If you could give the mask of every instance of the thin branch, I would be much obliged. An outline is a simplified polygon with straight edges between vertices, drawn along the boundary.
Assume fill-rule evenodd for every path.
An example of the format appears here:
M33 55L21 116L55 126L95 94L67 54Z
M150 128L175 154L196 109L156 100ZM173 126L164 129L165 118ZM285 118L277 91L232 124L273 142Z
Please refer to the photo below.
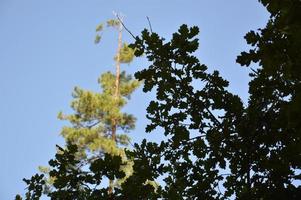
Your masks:
M130 35L136 40L136 38L133 34L124 24L120 18L118 14L116 14L117 19L118 19L121 24Z
M220 194L223 194L220 189L219 184L218 182L217 187Z
M91 129L92 128L100 123L100 121L98 121L94 123L87 126L87 128Z
M221 126L221 123L216 117L209 109L210 108L205 107L207 108L205 108L206 110L211 116L218 125Z
M129 138L127 138L128 141L130 145L134 148L136 147L134 146L133 143L132 144Z
M229 173L225 173L221 174L218 175L222 176L231 176L233 174Z
M252 68L250 68L253 72L254 73L257 75L258 75L258 72Z
M181 141L183 142L187 142L193 140L200 139L198 138L206 137L206 134L203 134L198 136L185 140Z
M87 189L91 190L91 188L86 184L82 182L81 185L82 183L85 187L86 186Z
M147 18L150 29L150 32L153 33L152 30L152 28L150 20L148 16L145 17Z

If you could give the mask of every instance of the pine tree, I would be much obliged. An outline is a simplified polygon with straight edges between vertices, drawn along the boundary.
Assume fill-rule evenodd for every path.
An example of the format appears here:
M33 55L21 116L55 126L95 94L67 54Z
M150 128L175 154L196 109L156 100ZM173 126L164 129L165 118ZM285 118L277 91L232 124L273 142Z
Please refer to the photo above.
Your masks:
M117 200L130 199L235 199L239 200L252 199L268 200L273 199L284 199L297 200L301 199L300 173L301 167L301 106L301 72L300 68L301 30L300 16L301 12L301 2L297 0L281 2L274 0L261 1L271 14L269 22L265 28L250 32L244 37L253 48L248 52L242 52L236 61L243 66L249 66L253 62L258 62L259 67L250 74L249 92L250 97L247 105L244 105L240 97L228 91L228 82L219 75L218 71L208 72L206 65L202 64L194 54L199 45L196 37L199 32L198 27L190 27L183 25L172 36L171 41L166 41L157 34L144 30L132 46L136 51L137 56L145 54L151 63L147 68L135 74L136 78L144 81L144 92L156 90L156 99L150 102L147 112L147 118L151 120L145 131L149 132L158 127L164 128L165 137L160 144L143 140L141 144L135 144L135 149L126 153L134 158L134 173L110 196L98 186L103 177L121 176L117 170L122 163L120 158L106 155L104 159L100 158L97 162L92 162L88 172L73 170L64 170L70 165L75 165L79 162L75 159L76 147L70 146L49 163L55 169L51 172L57 174L56 190L48 196L54 199L113 199ZM26 200L41 198L41 189L44 185L42 175L37 174L25 181L27 186ZM147 180L162 180L159 186L146 184ZM200 80L203 84L194 84ZM20 200L21 196L16 196L16 200ZM77 186L83 186L84 190Z
M126 134L135 127L135 123L136 119L133 115L122 112L122 108L126 105L130 96L139 85L139 82L123 71L121 73L120 66L124 63L130 63L134 57L134 50L128 47L127 43L122 43L122 25L118 19L111 19L106 22L107 27L111 27L118 31L118 45L116 54L114 57L115 62L116 74L109 72L104 73L99 77L98 82L102 90L101 93L83 89L79 87L75 87L72 96L74 98L71 103L71 107L75 113L67 115L60 112L58 116L59 119L69 121L71 125L63 127L61 134L65 139L67 143L69 142L77 145L79 149L78 157L88 162L105 154L109 154L113 156L121 156L125 165L120 168L127 175L124 179L132 173L132 163L127 159L123 148L129 144L130 139ZM100 36L104 28L104 24L99 24L96 29L97 33L95 43L99 43L101 38ZM123 180L110 180L109 185L110 185L108 193L112 193L114 186L118 185Z

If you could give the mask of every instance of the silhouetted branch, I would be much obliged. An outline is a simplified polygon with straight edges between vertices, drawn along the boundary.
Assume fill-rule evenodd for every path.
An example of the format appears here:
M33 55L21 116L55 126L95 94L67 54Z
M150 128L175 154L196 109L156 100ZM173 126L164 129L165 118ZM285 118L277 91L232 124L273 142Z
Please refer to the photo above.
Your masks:
M150 29L151 34L152 32L152 28L150 20L148 16L145 17L147 18Z
M220 127L221 125L221 123L216 117L209 109L210 108L205 107L207 108L205 108L206 110L214 120Z
M117 19L118 19L121 24L130 35L136 40L136 38L133 34L124 24L120 18L118 14L116 14Z
M135 148L134 144L132 143L131 142L129 138L127 138L128 141L130 145L134 148Z
M258 72L252 68L250 68L253 72L254 74L258 75Z

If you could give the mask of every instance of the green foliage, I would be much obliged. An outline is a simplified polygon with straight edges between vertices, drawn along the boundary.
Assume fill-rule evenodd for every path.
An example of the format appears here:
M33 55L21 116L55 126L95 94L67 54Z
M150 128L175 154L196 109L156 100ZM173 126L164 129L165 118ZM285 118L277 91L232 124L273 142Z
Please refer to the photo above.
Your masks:
M58 118L62 120L66 120L70 122L71 126L67 126L63 127L61 134L67 141L77 145L78 149L77 157L83 159L90 160L106 153L115 156L120 156L125 164L119 169L126 174L125 178L121 180L117 180L114 184L116 186L121 184L132 172L132 162L128 160L123 148L129 144L130 138L125 134L127 133L135 128L135 124L136 118L132 115L121 111L127 102L134 90L141 84L136 80L122 71L119 77L119 91L116 97L116 76L110 72L102 74L98 80L102 92L95 92L75 87L72 95L74 99L71 103L71 107L74 111L74 114L66 115L62 113L59 113ZM122 133L113 133L113 128L121 132ZM116 140L112 139L113 135L116 135Z
M119 55L119 63L131 63L134 58L134 54L135 50L129 47L130 46L126 43L123 43L120 50ZM120 19L111 19L106 22L108 28L109 27L115 28L119 31L121 31L122 27L122 25L119 20ZM104 25L102 23L97 26L96 31L97 34L96 34L94 42L97 44L100 42L102 37L101 36L104 29ZM115 61L117 61L117 55L115 55L114 58Z
M101 93L85 90L78 87L75 87L73 94L74 99L71 103L71 107L74 111L74 114L66 115L59 113L59 119L66 120L70 122L72 126L67 126L63 127L61 134L68 141L77 144L83 155L85 150L88 150L98 156L100 152L106 152L115 155L125 154L116 145L115 141L112 141L110 137L113 120L117 121L117 129L122 131L122 134L117 134L117 144L127 145L130 139L123 133L128 133L130 130L134 129L136 120L134 116L123 112L121 110L126 104L132 92L139 86L139 82L123 72L120 75L120 87L119 98L114 98L115 86L115 75L109 72L108 72L101 75L99 79L99 84L102 89Z
M101 38L101 34L103 30L103 24L99 24L96 28L96 33L97 33L95 37L94 43L97 44L100 42Z
M125 42L122 46L121 50L120 51L120 63L128 63L132 62L133 59L135 55L134 54L135 50L134 52L134 49L130 48ZM114 59L115 61L117 58L117 56L115 56Z
M56 153L55 159L49 160L49 165L51 166L50 175L57 178L54 181L52 191L46 195L52 199L64 200L71 199L89 199L93 200L100 199L109 199L111 198L107 193L108 189L103 182L105 178L113 179L116 178L121 179L126 175L119 169L124 164L120 156L113 156L106 153L103 157L99 157L87 163L82 160L77 159L77 146L70 144L68 144L66 149L59 147L61 153ZM45 183L43 179L44 175L42 174L37 174L30 179L23 179L28 185L28 191L25 200L31 200L40 199L42 192L42 188L44 187ZM16 199L21 199L19 195Z
M120 26L120 23L118 19L111 19L106 22L108 27L112 27L117 28Z
M136 88L141 84L123 71L119 72L115 75L110 72L102 73L98 80L100 91L96 92L83 89L79 87L75 87L72 94L73 98L71 105L74 113L67 115L61 112L57 115L59 119L68 121L70 124L62 128L61 135L65 138L66 142L77 146L78 150L75 157L80 161L84 161L89 162L94 159L107 154L114 156L120 156L124 164L120 168L121 172L125 173L124 179L116 180L112 179L109 186L112 188L121 184L132 172L132 167L133 163L127 159L124 149L129 143L130 139L126 134L135 128L135 124L136 118L130 114L122 112L123 107L127 104L127 101ZM40 167L40 171L45 175L43 180L46 182L43 189L44 193L50 194L57 178L55 174L49 172L50 168L46 167ZM119 52L121 57L117 63L130 63L133 59L134 55L134 51L124 44ZM100 42L101 34L103 30L103 24L99 24L96 29L97 34L95 42ZM118 20L109 20L106 25L115 27L120 25ZM116 86L118 79L118 88Z
M250 75L252 79L249 84L249 103L244 106L241 99L227 90L228 82L221 77L217 71L208 72L207 67L196 58L194 53L198 48L198 28L182 25L169 41L145 30L130 47L135 50L136 56L145 55L152 64L135 74L137 79L144 82L143 90L147 92L156 91L156 99L149 104L147 118L151 121L145 131L150 132L159 127L163 129L165 135L160 144L143 140L141 144L135 144L134 149L126 152L126 157L132 159L133 173L120 184L109 197L101 196L107 193L97 190L98 198L109 199L224 199L234 198L240 200L249 199L289 199L296 200L301 198L301 147L301 69L301 36L301 2L297 0L278 1L274 0L260 0L272 15L266 27L257 32L251 31L245 36L247 43L253 47L249 52L242 52L236 61L243 66L250 66L252 62L260 64ZM125 176L117 169L125 163L120 155L107 155L96 163L98 167L92 167L82 179L88 178L90 184L99 183L99 177ZM66 186L78 172L76 167L78 163L75 151L70 155L62 153L51 163L56 170L56 176L64 179L57 182L56 186ZM25 180L28 185L28 197L40 198L44 178L36 174L31 180ZM69 188L80 187L69 192L68 187L61 191L60 197L82 191L86 184L82 182L77 182ZM91 199L96 198L90 190L83 196L78 195L70 199ZM74 103L74 109L93 110L93 105L89 108L81 107L79 103ZM69 117L73 124L81 124L77 117ZM93 95L87 95L85 102L93 101ZM92 112L82 118L95 116ZM102 88L111 88L106 83ZM66 176L66 171L70 172L70 176ZM203 83L195 85L197 81Z
M78 171L70 171L67 177L60 177L63 171L55 171L57 162L50 161L50 167L40 167L43 176L38 176L26 184L39 184L39 190L30 191L36 195L41 196L40 189L49 196L55 199L61 195L65 198L72 198L79 193L70 194L65 190L67 182L60 182L68 179L75 173L81 173L82 167L80 163L90 163L92 160L91 168L95 174L99 168L101 169L106 166L110 171L108 163L117 161L109 161L106 155L118 157L123 164L113 166L118 168L119 172L104 174L107 178L114 180L116 173L123 174L122 178L115 181L113 186L118 187L132 172L132 167L133 163L128 159L123 148L118 145L127 146L130 140L126 133L135 128L135 123L136 119L133 115L121 112L121 109L125 106L133 91L139 86L139 82L123 71L120 75L120 89L118 98L114 97L115 89L115 80L116 76L109 72L101 75L98 81L102 90L101 92L94 92L75 87L72 95L74 99L71 103L71 107L74 111L74 114L66 115L61 112L57 115L59 119L69 121L71 126L66 126L62 128L61 134L70 145L72 156L68 154L68 158L72 159L73 165L70 160L64 160L62 165L67 166L67 163L74 166L70 168ZM113 123L116 123L116 128L124 133L117 134L116 141L112 140L111 136ZM64 153L67 153L62 148L58 147L57 159L64 158ZM98 160L96 165L94 161L104 156L104 161ZM65 191L54 192L59 188ZM42 182L38 182L37 178L41 178ZM78 184L83 184L83 182L79 182ZM63 196L68 194L72 196ZM72 148L76 147L76 151ZM75 181L83 181L81 179ZM116 177L122 177L119 175Z
M97 44L100 42L101 38L101 36L97 34L95 37L95 39L94 43Z
M103 30L103 24L99 24L96 28L96 32L99 32Z
M94 43L97 44L100 42L102 33L104 30L104 25L103 23L99 23L101 24L97 25L96 29L96 33L97 33L95 37ZM121 25L121 24L118 19L109 19L111 20L107 20L106 24L108 28L109 27L116 28L116 29L120 29Z

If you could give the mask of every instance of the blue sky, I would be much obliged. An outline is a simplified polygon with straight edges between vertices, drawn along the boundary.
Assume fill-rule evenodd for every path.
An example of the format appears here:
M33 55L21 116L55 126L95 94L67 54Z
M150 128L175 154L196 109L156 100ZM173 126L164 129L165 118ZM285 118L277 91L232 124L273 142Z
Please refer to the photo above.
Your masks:
M112 57L115 52L117 43L117 36L115 32L109 31L104 33L102 43L96 46L93 42L95 35L95 28L97 24L112 17L112 11L122 12L125 17L125 24L134 34L138 34L143 28L148 27L146 16L150 18L153 31L167 38L182 24L195 25L200 26L200 50L196 53L202 63L206 64L210 70L217 69L230 81L230 90L247 100L248 69L240 67L235 61L237 55L248 48L243 38L247 31L263 27L267 21L268 15L264 8L255 0L171 0L153 0L129 1L113 0L109 1L99 0L42 0L0 0L0 117L0 150L2 154L0 162L0 200L13 199L14 195L18 193L24 194L24 185L21 179L36 174L38 165L45 165L55 155L55 144L63 144L63 140L59 134L64 123L57 119L58 111L70 112L71 92L75 86L98 91L97 78L103 72L114 69ZM126 110L138 118L136 130L130 134L134 141L139 141L145 137L155 139L160 135L152 134L147 136L144 132L144 128L147 123L144 116L147 103L153 96L149 94L143 94L140 88L133 96ZM146 64L143 60L137 60L129 66L125 65L123 69L131 73L143 68ZM129 42L133 41L128 34L124 32L124 39Z

